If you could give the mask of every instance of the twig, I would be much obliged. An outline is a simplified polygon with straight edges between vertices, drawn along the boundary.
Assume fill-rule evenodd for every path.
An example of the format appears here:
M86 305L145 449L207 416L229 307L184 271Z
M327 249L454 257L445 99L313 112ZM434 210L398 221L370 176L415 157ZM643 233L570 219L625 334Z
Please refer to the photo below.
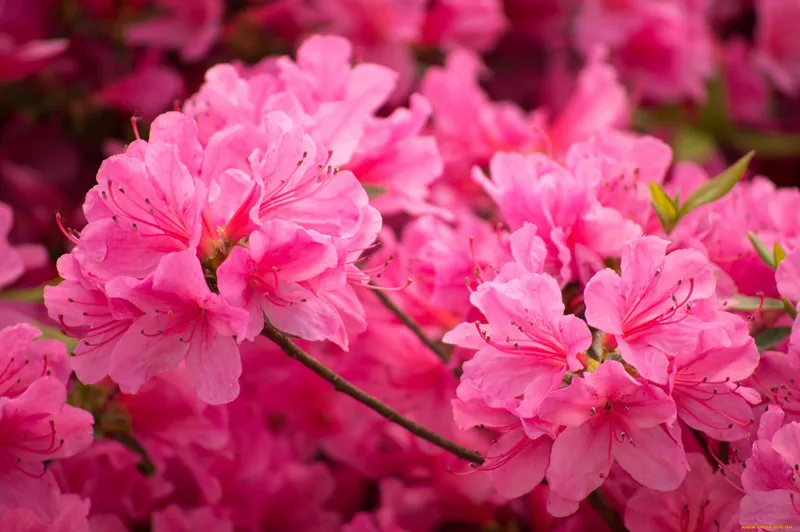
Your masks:
M609 505L605 498L599 490L595 490L587 496L587 500L592 507L606 523L612 532L627 532L627 528L625 526L623 521L617 512L612 508Z
M445 363L449 361L449 354L443 350L440 343L429 338L418 323L410 316L401 309L383 292L379 290L372 290L385 307L391 312L429 349L440 359ZM376 286L371 284L369 286Z
M263 335L271 340L283 350L285 354L298 361L333 385L335 389L353 398L379 414L391 422L401 426L413 434L461 458L476 464L482 464L485 460L476 452L465 448L433 432L405 417L374 397L356 387L314 358L298 346L286 335L267 322L262 332Z

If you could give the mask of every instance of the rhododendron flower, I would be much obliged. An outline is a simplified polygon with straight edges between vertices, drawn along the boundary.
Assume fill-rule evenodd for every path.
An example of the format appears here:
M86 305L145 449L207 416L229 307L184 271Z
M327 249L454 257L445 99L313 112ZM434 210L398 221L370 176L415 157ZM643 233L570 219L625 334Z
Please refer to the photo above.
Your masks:
M526 417L532 417L543 396L541 392L559 384L566 370L576 371L583 368L577 357L591 346L591 334L583 321L572 315L564 316L564 305L558 284L551 276L528 273L506 282L489 282L481 284L471 297L471 301L485 316L487 324L478 324L463 324L445 336L445 341L466 347L480 347L474 357L463 365L462 387L468 384L478 389L489 406L499 407L511 398L522 397L520 409Z
M203 0L187 3L177 0L154 0L156 6L167 11L164 15L141 21L127 27L125 33L125 39L128 43L136 45L145 44L162 48L178 50L182 59L186 61L198 61L210 50L219 33L224 4L221 0Z
M672 492L659 491L648 488L640 488L627 502L624 515L625 525L631 532L648 532L652 530L678 531L691 530L712 530L722 532L731 532L742 529L739 523L739 504L741 494L722 472L714 472L704 455L699 453L687 453L687 459L690 469L680 487Z
M25 507L49 523L59 516L59 490L51 473L45 469L45 461L69 457L87 448L92 442L93 415L83 410L66 404L66 384L69 374L64 344L51 340L33 342L41 333L32 327L22 324L0 330L0 340L5 348L0 356L0 417L0 509Z
M754 423L752 408L739 393L742 382L752 374L759 362L759 355L754 341L748 334L747 324L738 316L728 315L732 322L727 331L721 328L710 329L701 331L697 348L693 353L676 355L670 377L670 393L676 404L679 416L688 426L701 431L718 440L738 440L748 436Z
M519 405L519 400L511 399L505 402L505 407L489 407L482 398L483 393L469 383L463 381L458 390L458 398L453 400L453 414L456 422L462 429L479 428L494 432L495 436L485 454L487 462L478 469L487 472L499 494L511 500L528 493L543 480L548 463L556 427L538 420L521 418L514 414Z
M247 248L236 246L218 270L218 284L221 294L238 307L247 309L250 314L250 324L247 331L247 338L253 340L263 329L265 316L276 327L291 334L310 340L321 340L332 336L338 328L337 311L308 288L308 281L339 265L339 254L330 239L316 232L279 220L269 220L258 230L250 234ZM344 287L345 279L340 272L339 287Z
M661 101L677 101L686 96L700 100L705 97L704 83L713 74L714 68L713 48L710 31L704 16L703 2L650 2L646 0L635 0L622 3L599 0L589 0L583 4L574 34L579 48L587 52L598 43L605 44L614 52L621 74L630 81L648 97Z
M508 153L497 153L490 162L491 181L477 167L473 172L473 177L494 200L511 228L518 229L525 221L536 225L539 235L547 245L547 264L544 270L554 275L564 284L576 279L585 281L602 268L605 258L616 256L624 242L641 234L641 228L621 215L617 210L600 205L593 196L590 185L592 169L578 164L575 174L544 155L536 154L526 156Z
M0 288L4 288L18 280L26 270L44 265L47 261L47 252L42 246L31 244L14 246L7 241L13 225L13 210L7 205L0 202Z
M241 342L247 335L248 313L242 309L229 306L220 295L210 292L199 261L191 250L165 256L151 275L140 281L122 276L106 283L106 290L111 298L126 301L135 308L136 314L132 315L130 307L112 309L112 313L119 312L125 318L134 320L127 332L122 336L110 358L109 375L128 393L134 393L153 376L169 371L185 359L189 377L193 382L201 399L212 404L226 403L234 399L239 393L238 378L241 372L241 362L235 337Z
M702 320L707 314L700 303L714 295L715 281L711 266L703 255L693 250L679 250L666 254L669 241L653 236L645 236L626 243L622 249L621 276L609 268L597 273L587 284L584 294L587 322L592 326L614 336L623 359L634 366L643 377L659 384L667 383L668 358L679 354L690 354L697 345L699 331L705 326Z
M777 523L800 526L800 481L797 467L800 462L800 422L791 422L781 426L783 419L783 411L777 406L772 405L762 417L757 439L753 444L752 456L747 460L745 469L742 475L742 485L746 493L741 505L741 524Z
M191 532L195 530L202 529L212 530L215 532L231 532L235 529L229 519L216 515L213 509L209 507L201 507L186 511L175 505L172 505L161 511L154 513L152 519L152 528L153 532Z
M800 86L800 55L797 38L792 29L800 18L800 3L794 0L759 0L755 2L757 13L757 22L755 35L758 61L763 69L770 77L777 88L788 94L795 94Z
M83 532L91 529L87 517L90 505L90 500L81 498L73 494L62 494L55 502L57 507L55 519L51 522L44 521L33 511L26 507L7 509L0 514L0 529L15 532Z
M578 502L601 485L608 476L612 465L615 461L636 480L644 486L661 491L671 491L678 487L685 477L688 466L680 440L669 426L676 418L675 404L662 390L630 376L619 362L610 360L601 364L595 371L573 379L569 386L550 393L541 404L538 414L543 420L567 427L555 439L547 473L548 484L558 495Z

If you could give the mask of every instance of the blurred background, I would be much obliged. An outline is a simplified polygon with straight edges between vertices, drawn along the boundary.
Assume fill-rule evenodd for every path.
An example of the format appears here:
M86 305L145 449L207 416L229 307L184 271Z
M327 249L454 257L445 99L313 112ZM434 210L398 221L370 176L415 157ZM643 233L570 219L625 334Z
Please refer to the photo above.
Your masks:
M143 137L152 117L178 106L201 85L206 68L221 62L255 64L266 57L293 53L304 37L314 32L345 35L353 42L358 60L386 64L402 74L393 102L405 103L427 66L442 64L450 51L462 47L481 55L486 67L482 77L483 87L494 100L511 100L527 112L536 109L556 116L573 92L576 76L594 50L603 49L636 105L630 114L631 126L669 140L679 160L691 160L714 169L751 148L759 153L753 169L781 185L796 185L800 150L800 111L796 91L800 84L800 1L771 0L270 0L0 0L0 200L13 205L16 215L14 240L46 242L54 258L63 251L64 240L55 222L55 212L62 212L68 225L79 227L83 224L78 208L103 158L118 151L135 137L130 117L137 119Z

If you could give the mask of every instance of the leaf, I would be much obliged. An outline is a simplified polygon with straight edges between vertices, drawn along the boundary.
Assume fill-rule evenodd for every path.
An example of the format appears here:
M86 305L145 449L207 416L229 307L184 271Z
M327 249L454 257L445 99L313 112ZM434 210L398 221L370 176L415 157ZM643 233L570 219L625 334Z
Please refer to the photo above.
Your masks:
M18 290L12 290L0 292L0 300L4 300L31 303L39 303L43 302L43 291L46 286L53 286L57 285L61 282L61 278L55 278L42 285L28 289Z
M372 200L378 197L387 193L388 189L385 187L379 185L369 184L362 184L367 193L369 199Z
M759 309L759 307L764 310L784 310L784 303L780 300L772 298L764 298L762 303L762 299L758 297L740 295L736 295L732 299L731 303L726 308L735 311L742 311L746 312L751 311L755 311Z
M698 207L711 203L725 196L743 177L752 158L756 152L751 151L721 173L695 190L686 200L681 207L679 212L678 219L679 219Z
M776 242L773 247L773 258L776 269L786 256L786 252L778 242Z
M774 270L776 267L773 252L753 233L748 231L747 236L757 253L764 263Z
M666 233L668 233L672 230L677 222L678 216L678 209L676 204L667 194L659 184L651 181L650 186L651 197L652 203Z
M791 332L791 327L776 327L763 330L758 333L754 336L754 339L760 353L761 353L777 345L789 336Z

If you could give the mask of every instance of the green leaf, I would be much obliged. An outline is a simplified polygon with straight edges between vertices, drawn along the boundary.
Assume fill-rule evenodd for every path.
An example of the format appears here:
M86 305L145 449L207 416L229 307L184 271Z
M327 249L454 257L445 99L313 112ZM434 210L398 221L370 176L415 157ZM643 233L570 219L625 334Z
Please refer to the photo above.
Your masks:
M660 185L654 182L650 182L650 190L652 203L665 231L668 233L674 228L678 218L678 208L676 204L667 194Z
M363 184L364 189L365 189L370 200L374 199L388 192L387 188L379 185L369 184Z
M770 349L778 344L788 337L791 332L791 327L776 327L763 330L758 333L753 337L760 353Z
M775 242L773 249L773 258L776 269L786 256L786 252L778 242Z
M762 306L761 299L762 298L742 295L735 295L731 303L726 308L736 311L742 311L746 312L758 310L760 306L763 310L784 310L784 303L780 300L772 298L764 298Z
M686 200L681 207L679 212L678 219L679 219L698 207L711 203L725 196L741 179L744 175L751 160L755 153L751 151L721 173L695 190Z
M776 269L773 252L753 233L748 231L747 236L762 261L773 269Z

